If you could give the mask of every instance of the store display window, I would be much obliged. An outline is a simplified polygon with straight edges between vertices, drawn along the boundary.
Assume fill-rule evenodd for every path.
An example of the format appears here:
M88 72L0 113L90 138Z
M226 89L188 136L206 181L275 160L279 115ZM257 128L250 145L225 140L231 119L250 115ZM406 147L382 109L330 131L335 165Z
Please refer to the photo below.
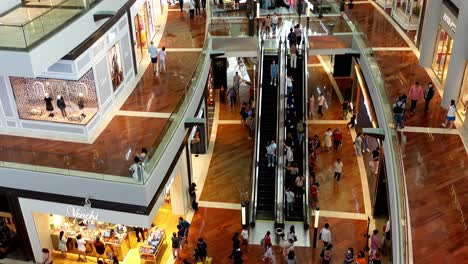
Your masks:
M147 9L147 5L143 5L142 7L136 16L135 15L134 21L136 37L137 46L140 50L141 56L142 59L146 50L149 46L150 35L149 28L150 28Z
M439 29L437 37L435 51L432 66L433 71L442 84L444 86L446 78L447 74L447 71L449 64L451 56L453 41L452 37L439 25Z
M9 77L17 105L18 114L21 119L48 121L77 124L87 124L98 111L98 102L96 92L93 70L91 69L81 77L78 81L57 79L37 78Z
M111 78L113 89L114 91L118 89L122 83L124 78L123 76L123 72L121 54L121 50L120 45L117 41L112 48L109 50L108 55Z
M458 101L457 110L460 112L462 120L465 121L468 110L468 62L467 62L465 67L464 76L462 83L460 96Z

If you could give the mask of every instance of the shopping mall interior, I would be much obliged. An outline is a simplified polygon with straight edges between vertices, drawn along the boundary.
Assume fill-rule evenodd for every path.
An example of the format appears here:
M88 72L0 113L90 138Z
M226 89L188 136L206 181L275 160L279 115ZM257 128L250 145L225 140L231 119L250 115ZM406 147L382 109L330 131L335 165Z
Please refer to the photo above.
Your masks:
M468 231L465 219L468 206L468 74L468 1L458 0L156 0L2 0L0 4L0 264L42 263L47 264L100 263L208 263L464 263L468 256Z

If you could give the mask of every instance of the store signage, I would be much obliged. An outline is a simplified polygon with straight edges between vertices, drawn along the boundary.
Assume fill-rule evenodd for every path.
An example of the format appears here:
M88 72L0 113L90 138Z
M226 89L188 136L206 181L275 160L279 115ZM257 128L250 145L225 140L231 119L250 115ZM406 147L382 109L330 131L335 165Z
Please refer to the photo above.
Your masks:
M443 20L454 33L455 33L456 29L456 24L448 14L444 13L443 16Z
M89 198L87 198L86 197L84 206L80 208L76 208L72 206L68 206L67 209L67 213L70 217L88 220L99 221L99 215L96 211L91 208L91 202Z

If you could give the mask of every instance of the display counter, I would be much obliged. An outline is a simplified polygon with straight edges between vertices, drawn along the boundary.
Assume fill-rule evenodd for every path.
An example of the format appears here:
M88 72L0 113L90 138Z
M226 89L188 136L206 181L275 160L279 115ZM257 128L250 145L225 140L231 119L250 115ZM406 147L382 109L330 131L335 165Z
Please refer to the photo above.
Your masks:
M157 227L153 227L150 231L148 239L140 247L139 254L140 252L140 259L142 264L149 263L156 263L158 255L162 247L166 242L166 237L165 230Z
M105 254L107 255L111 252L117 256L118 260L123 261L130 248L129 240L126 231L114 232L111 226L101 226L101 228L72 225L65 228L62 225L62 229L54 230L51 234L52 245L54 249L58 251L60 230L65 230L64 235L67 239L67 253L78 253L76 241L76 237L79 233L86 242L86 252L87 256L97 257L98 255L94 246L95 237L100 236L101 241L105 244Z

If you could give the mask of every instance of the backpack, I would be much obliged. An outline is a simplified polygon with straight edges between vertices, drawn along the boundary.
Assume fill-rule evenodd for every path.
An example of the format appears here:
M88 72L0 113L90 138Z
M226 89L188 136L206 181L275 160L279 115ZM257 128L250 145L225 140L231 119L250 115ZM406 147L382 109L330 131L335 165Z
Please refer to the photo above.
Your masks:
M398 114L404 113L403 112L403 107L402 109L403 103L399 101L398 100L393 108L393 113Z

